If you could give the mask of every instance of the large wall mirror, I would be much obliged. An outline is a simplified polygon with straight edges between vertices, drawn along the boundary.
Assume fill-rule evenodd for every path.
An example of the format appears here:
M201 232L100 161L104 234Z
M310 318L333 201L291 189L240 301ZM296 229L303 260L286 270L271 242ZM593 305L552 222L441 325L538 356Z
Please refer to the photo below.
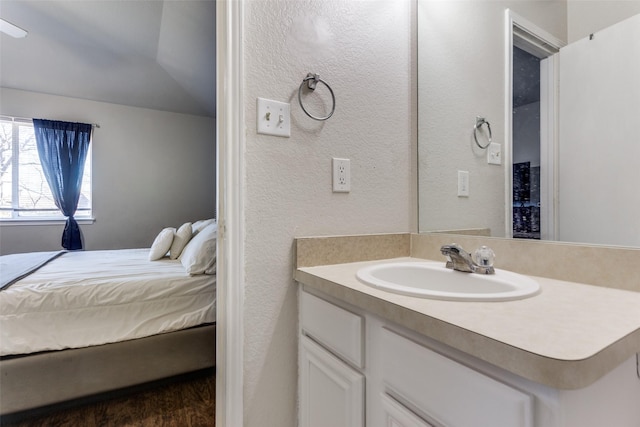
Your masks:
M640 247L640 128L640 0L568 0L557 1L523 0L501 1L479 0L418 0L418 90L419 232L445 231L481 235ZM476 120L483 117L490 126Z

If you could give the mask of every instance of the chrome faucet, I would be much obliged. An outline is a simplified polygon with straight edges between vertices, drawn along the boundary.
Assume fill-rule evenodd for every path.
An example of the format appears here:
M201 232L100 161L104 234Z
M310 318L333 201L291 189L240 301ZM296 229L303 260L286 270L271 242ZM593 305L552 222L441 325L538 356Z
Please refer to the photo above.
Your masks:
M484 246L475 251L475 260L470 253L467 252L458 245L454 243L450 245L445 245L441 247L441 253L447 257L446 267L457 271L482 274L496 274L493 265L493 261L494 255L492 250Z

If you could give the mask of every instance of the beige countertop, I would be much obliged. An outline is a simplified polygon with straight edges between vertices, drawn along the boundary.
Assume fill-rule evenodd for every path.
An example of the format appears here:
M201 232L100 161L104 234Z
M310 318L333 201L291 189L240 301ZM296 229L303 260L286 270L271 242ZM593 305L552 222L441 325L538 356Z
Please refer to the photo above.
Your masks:
M534 277L540 284L542 291L536 296L516 301L496 302L458 302L426 299L394 294L365 285L356 278L356 272L359 268L376 263L398 261L425 261L418 258L405 257L382 260L304 267L297 267L295 279L304 284L383 318L396 323L528 379L559 389L576 389L588 386L640 350L640 293L538 277Z

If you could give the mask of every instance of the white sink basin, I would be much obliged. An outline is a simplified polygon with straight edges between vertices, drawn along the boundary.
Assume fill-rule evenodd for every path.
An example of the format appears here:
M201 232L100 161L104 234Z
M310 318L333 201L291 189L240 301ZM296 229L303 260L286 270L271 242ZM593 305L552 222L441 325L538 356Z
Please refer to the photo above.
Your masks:
M484 275L473 273L466 273L447 269L444 262L395 262L378 264L362 268L357 273L358 279L372 287L395 293L424 298L461 301L501 301L522 299L533 296L541 291L538 282L529 277L508 271L496 269L494 275Z

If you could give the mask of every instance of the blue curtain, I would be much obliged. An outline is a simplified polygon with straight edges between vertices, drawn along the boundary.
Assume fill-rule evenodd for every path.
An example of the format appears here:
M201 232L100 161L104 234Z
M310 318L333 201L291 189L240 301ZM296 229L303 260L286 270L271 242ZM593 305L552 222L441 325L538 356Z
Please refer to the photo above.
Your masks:
M82 239L78 223L74 218L79 199L85 162L91 137L92 126L88 124L37 119L33 119L37 148L44 173L54 198L55 204L67 218L62 238L62 247L68 250L82 249Z

